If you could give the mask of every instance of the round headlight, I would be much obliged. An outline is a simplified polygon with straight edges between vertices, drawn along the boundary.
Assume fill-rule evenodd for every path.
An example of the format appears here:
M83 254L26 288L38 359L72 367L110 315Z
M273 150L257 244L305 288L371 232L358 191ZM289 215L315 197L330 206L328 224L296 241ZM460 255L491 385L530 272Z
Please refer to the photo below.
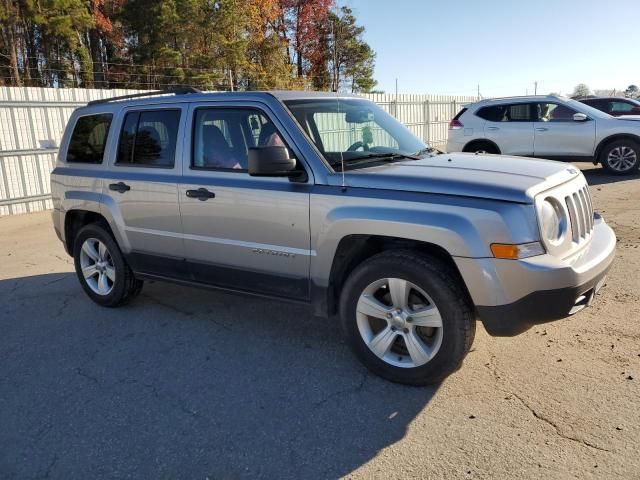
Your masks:
M561 241L564 235L566 228L566 224L565 215L562 209L556 200L552 198L547 198L542 203L540 211L541 218L540 219L542 235L543 235L544 239L553 243L557 243Z

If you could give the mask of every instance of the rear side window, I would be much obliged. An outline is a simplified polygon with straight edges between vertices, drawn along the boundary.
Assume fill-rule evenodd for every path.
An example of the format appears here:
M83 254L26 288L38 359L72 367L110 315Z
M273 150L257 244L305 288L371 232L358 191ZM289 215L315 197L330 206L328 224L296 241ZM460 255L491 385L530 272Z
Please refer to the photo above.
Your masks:
M629 103L617 101L611 101L610 104L609 111L622 112L630 112L633 108L635 106Z
M118 149L117 164L123 165L168 168L173 168L175 161L175 151L181 110L157 110L151 111L130 112L125 116Z
M72 134L67 152L66 161L70 163L91 163L98 164L102 163L108 134L112 118L112 114L99 114L80 117L77 121Z
M479 117L492 122L506 122L527 121L531 121L531 109L530 104L516 104L508 105L495 105L481 108L476 114Z

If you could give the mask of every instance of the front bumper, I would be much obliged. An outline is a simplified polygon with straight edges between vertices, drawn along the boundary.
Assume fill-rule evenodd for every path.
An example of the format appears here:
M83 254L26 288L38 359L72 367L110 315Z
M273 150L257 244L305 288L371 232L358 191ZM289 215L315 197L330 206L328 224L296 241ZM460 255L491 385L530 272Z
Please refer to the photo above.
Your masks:
M562 260L549 255L542 255L517 261L494 259L455 259L476 307L478 315L489 334L496 336L513 336L525 331L534 325L564 318L579 311L590 304L598 290L602 287L615 255L616 238L613 230L598 216L595 221L592 237L588 246L573 258Z

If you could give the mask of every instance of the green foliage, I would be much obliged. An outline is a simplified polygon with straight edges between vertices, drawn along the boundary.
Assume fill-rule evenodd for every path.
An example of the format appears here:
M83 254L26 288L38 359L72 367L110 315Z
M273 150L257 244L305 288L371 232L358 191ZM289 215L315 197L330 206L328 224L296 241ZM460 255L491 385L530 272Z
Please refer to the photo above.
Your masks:
M572 96L575 97L585 97L591 95L591 91L587 85L583 83L581 83L575 86Z
M631 84L624 92L625 97L632 98L638 98L640 95L640 90L638 86Z
M3 0L0 6L0 84L110 88L167 88L190 85L205 89L242 89L307 88L326 89L337 86L354 91L368 91L376 85L373 77L375 54L362 38L364 27L358 26L352 11L343 7L337 16L329 12L335 0Z
M357 25L355 16L349 7L343 6L338 14L330 13L329 18L331 34L328 47L330 51L329 54L332 76L331 86L333 90L349 89L353 92L370 92L377 83L373 78L375 59L375 54L368 44L363 40L364 27Z

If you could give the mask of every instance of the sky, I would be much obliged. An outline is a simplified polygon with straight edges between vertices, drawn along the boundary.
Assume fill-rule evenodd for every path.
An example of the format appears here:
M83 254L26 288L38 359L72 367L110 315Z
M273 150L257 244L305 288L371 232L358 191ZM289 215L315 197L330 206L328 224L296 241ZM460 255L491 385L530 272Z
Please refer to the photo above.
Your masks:
M534 82L538 81L538 94L558 93L570 94L577 83L585 83L592 89L623 89L632 84L640 85L640 0L537 0L531 1L509 0L337 0L338 5L352 7L360 24L366 28L364 37L377 54L375 76L377 89L393 94L397 77L399 93L422 93L450 95L476 95L479 84L481 96L489 97L534 94Z

